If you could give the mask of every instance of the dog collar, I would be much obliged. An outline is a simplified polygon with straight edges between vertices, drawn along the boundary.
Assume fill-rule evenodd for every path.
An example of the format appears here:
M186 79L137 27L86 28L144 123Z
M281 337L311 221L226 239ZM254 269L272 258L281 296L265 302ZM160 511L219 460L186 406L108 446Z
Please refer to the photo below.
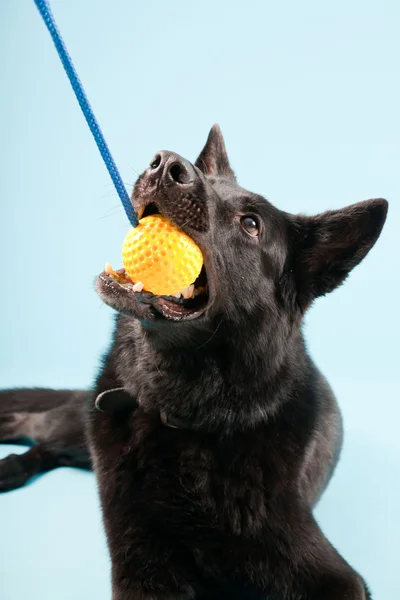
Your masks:
M164 426L176 429L184 430L195 429L195 424L189 423L183 420L173 416L167 414L163 409L160 413L161 422Z
M128 393L123 387L104 391L98 395L95 401L95 408L100 411L105 412L116 412L120 410L135 408L139 405L137 399Z
M95 408L100 411L105 412L116 412L129 409L136 408L140 405L136 397L133 396L128 393L125 388L122 387L104 391L98 395L95 401ZM185 430L196 429L196 424L188 422L184 420L168 414L165 410L160 410L160 419L162 424L166 427L174 429Z

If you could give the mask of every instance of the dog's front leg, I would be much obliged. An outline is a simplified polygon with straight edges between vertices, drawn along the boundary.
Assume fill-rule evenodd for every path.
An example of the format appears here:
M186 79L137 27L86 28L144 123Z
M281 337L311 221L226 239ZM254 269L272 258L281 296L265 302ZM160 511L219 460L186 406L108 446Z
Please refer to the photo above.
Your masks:
M268 561L259 570L259 577L266 577L265 584L256 586L273 597L291 598L289 600L371 600L371 596L363 580L356 571L352 569L325 537L308 509L304 508L285 516L280 528L275 530L276 544L270 547Z
M162 532L162 524L151 517L151 501L143 490L143 470L139 473L142 439L138 439L146 426L140 422L147 419L139 408L135 408L133 403L124 405L119 401L117 411L107 411L92 409L89 416L88 430L93 464L97 479L102 507L102 511L112 566L112 600L188 600L195 595L190 584L194 579L189 556L179 548L175 548L172 540Z
M146 565L142 559L138 561L127 561L121 564L118 560L113 558L112 567L112 600L189 600L195 596L193 589L181 576L177 567L173 562L167 563L164 556L154 552L151 558L145 546L136 545L136 549L144 552L143 558L149 560Z

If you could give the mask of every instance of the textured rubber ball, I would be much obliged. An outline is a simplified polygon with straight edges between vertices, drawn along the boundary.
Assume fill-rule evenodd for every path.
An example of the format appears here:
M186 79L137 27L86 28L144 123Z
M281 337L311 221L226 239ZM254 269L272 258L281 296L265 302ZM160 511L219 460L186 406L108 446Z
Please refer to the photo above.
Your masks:
M145 290L157 295L170 295L182 291L195 281L201 271L203 260L201 251L192 239L162 215L153 215L141 219L138 226L130 230L124 240L122 248L122 258L125 271L133 282L143 282Z

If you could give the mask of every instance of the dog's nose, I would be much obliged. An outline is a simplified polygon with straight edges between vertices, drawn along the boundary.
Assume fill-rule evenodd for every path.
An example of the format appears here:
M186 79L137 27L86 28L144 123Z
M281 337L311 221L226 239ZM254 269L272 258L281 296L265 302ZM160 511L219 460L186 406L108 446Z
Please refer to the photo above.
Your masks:
M193 166L186 160L177 154L166 151L161 151L156 154L150 163L150 171L153 177L158 179L162 179L163 183L170 185L189 185L193 183L195 178L195 172Z
M157 153L151 161L149 166L139 180L137 189L138 197L138 208L141 209L141 203L146 205L143 214L154 214L145 209L149 206L152 211L155 207L159 213L165 216L178 226L198 231L207 231L209 225L208 218L208 199L206 187L207 183L202 178L201 172L189 162L178 154L164 150Z

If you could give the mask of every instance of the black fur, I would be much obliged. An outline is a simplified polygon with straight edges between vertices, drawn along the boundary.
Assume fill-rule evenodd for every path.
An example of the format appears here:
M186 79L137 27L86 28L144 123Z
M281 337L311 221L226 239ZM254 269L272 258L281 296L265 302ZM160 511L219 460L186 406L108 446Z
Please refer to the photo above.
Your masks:
M9 442L36 443L26 452L19 455L13 454L0 461L0 491L8 491L22 486L33 476L47 471L59 466L72 466L90 469L90 459L84 429L85 400L89 392L65 390L40 389L10 390L0 391L0 441Z
M329 386L306 352L301 329L302 317L315 298L336 288L366 255L379 236L386 217L388 203L380 198L312 217L285 214L259 196L240 188L230 167L220 129L214 125L206 145L194 166L175 154L163 153L137 181L132 201L140 215L152 203L194 239L202 249L210 292L209 303L196 313L173 309L166 299L127 291L102 273L95 284L103 300L118 311L114 338L87 404L87 433L92 463L96 474L112 563L113 600L159 600L187 598L269 598L273 600L365 600L371 597L364 582L327 541L314 519L311 511L328 483L338 459L342 440L341 416ZM0 438L18 437L18 407L10 405L10 392L4 392L0 422ZM71 447L72 431L82 441L83 421L78 419L59 433L35 447L51 447L54 456L61 456L60 448ZM116 410L98 411L93 404L99 393L121 387L126 391ZM0 486L12 488L10 470L21 469L25 455L0 462ZM250 213L260 222L258 236L245 231L241 218ZM83 396L73 395L65 404L81 416ZM164 413L188 426L178 429L165 426L160 417ZM168 165L178 163L180 171L174 182L166 177ZM64 401L58 392L47 392L62 406ZM42 412L30 401L28 413Z

